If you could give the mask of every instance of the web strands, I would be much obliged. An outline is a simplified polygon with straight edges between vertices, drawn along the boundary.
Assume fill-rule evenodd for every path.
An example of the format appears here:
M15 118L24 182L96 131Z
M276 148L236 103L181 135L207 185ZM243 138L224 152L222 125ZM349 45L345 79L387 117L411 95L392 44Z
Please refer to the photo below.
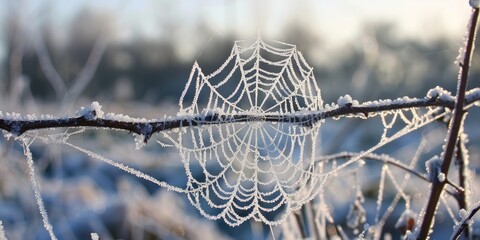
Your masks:
M319 176L313 160L317 148L318 124L312 127L304 127L296 123L270 123L261 120L269 114L302 114L302 111L318 111L322 109L322 99L312 69L294 45L277 42L269 44L259 39L253 41L237 41L225 63L210 75L205 75L199 65L195 63L185 89L180 98L180 115L208 117L212 112L228 116L245 115L254 116L243 123L227 123L197 127L184 127L179 131L162 133L166 140L178 148L187 174L187 196L191 203L205 216L210 219L223 219L228 225L235 226L252 218L270 225L278 224L293 210L297 210L306 202L312 199L320 184Z
M276 42L276 46L265 43L260 38L252 43L248 41L236 41L229 57L217 70L208 75L204 74L199 65L195 63L185 89L180 98L180 114L196 114L201 113L203 109L215 110L221 110L223 114L250 113L291 113L303 110L314 111L319 110L323 104L319 88L313 74L313 70L306 62L304 58L294 45ZM185 102L192 104L185 107Z

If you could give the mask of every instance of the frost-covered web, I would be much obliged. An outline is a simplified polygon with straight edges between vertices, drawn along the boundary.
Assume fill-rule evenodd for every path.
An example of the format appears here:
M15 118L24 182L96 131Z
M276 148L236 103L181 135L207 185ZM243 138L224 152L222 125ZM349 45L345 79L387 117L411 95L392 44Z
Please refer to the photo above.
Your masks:
M360 104L348 95L340 98L337 103L323 106L320 90L313 75L312 69L294 45L278 42L266 42L259 38L253 41L237 41L226 61L216 70L207 75L195 62L185 89L180 98L179 117L195 119L199 126L185 126L174 131L162 132L161 144L174 146L179 150L187 176L187 196L191 203L205 216L210 219L222 219L228 224L234 226L252 218L270 225L277 224L284 220L291 211L299 209L325 187L328 178L335 176L338 172L361 160L364 156L397 139L441 117L432 109L421 111L415 108L389 111L378 113L382 121L384 131L379 143L360 154L333 168L325 169L322 164L314 161L318 154L318 135L320 123L313 124L305 122L270 122L265 120L270 116L287 116L317 113L347 106L363 106L368 107L402 103L406 104L417 99L404 98L395 100L384 100ZM243 117L245 122L231 122L227 119ZM364 116L360 114L351 116L364 118L377 115Z
M236 226L251 218L271 225L279 223L290 212L299 208L313 197L313 189L318 186L319 178L312 178L312 174L315 170L313 158L316 154L319 124L305 128L299 122L273 123L263 121L268 115L293 114L318 111L322 109L322 98L311 68L294 45L278 42L268 43L259 38L253 41L237 41L225 63L213 73L207 74L195 63L185 89L181 96L179 116L202 116L206 119L216 113L225 116L250 115L245 123L227 123L197 127L185 127L175 132L164 132L165 141L176 146L180 153L188 178L187 188L189 201L205 216L210 219L224 219L229 225Z

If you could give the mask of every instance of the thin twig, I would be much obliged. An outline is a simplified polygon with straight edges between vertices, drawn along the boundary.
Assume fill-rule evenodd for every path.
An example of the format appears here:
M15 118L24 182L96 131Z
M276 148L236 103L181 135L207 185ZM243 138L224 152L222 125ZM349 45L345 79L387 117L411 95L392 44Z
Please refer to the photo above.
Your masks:
M391 157L386 155L380 155L372 153L363 156L362 158L367 160L378 161L398 168L413 175L426 182L430 182L427 177L423 174L418 172L414 169ZM316 160L316 162L327 161L335 159L350 158L356 157L361 154L355 153L345 152L343 153L339 153L321 157ZM459 193L464 191L464 189L454 183L450 182L451 181L446 181L446 183L452 186ZM451 192L453 191L446 190L447 193L455 198L457 195L457 193Z
M307 126L312 126L317 122L329 118L349 116L364 117L369 115L387 111L425 107L442 107L438 110L443 111L443 108L453 108L454 102L454 98L450 99L436 98L425 98L423 99L413 99L407 102L391 102L387 101L373 105L368 104L355 106L346 106L334 108L330 110L313 112L304 112L285 114L266 114L261 116L257 115L239 114L226 115L214 113L205 115L199 114L200 115L182 116L150 121L122 121L115 119L95 118L91 118L84 116L65 118L38 120L29 120L21 117L15 118L0 118L0 128L15 135L19 136L28 131L35 130L53 128L78 127L87 127L104 128L124 130L144 136L144 141L147 142L154 133L184 127L193 126L212 125L258 121L300 124ZM465 104L471 104L480 100L480 89L473 89L465 100ZM87 114L90 115L97 115L94 111Z
M451 236L450 239L455 239L453 240L459 239L459 238L464 230L465 232L471 224L470 224L473 217L480 209L480 202L477 202L474 207L470 210L467 216L462 219L462 220L457 226Z
M465 156L466 152L466 148L464 140L461 136L458 140L457 145L457 149L456 156L458 164L459 183L460 187L464 188L465 190L468 186L467 176L468 160L467 162L468 156ZM469 209L468 202L468 198L467 191L459 192L459 193L457 197L457 201L460 209L470 210ZM467 227L465 230L465 237L466 235L468 240L469 239L470 233L470 229Z
M460 64L459 81L457 88L457 97L452 120L448 132L447 139L443 156L443 162L441 168L441 173L444 173L447 177L450 165L454 152L455 147L460 131L462 125L465 112L464 111L464 104L465 94L467 87L469 72L476 34L477 24L479 16L479 8L473 10L470 22L470 26L468 30L468 34L465 49L465 55L462 64ZM425 210L425 214L419 231L418 239L427 239L430 231L440 197L444 187L445 183L435 179L432 184L430 196Z

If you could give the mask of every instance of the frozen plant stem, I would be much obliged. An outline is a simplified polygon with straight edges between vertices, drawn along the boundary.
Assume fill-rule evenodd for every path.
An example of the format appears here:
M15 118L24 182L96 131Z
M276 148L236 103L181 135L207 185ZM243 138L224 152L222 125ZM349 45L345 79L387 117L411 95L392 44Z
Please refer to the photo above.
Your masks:
M477 202L470 212L468 214L466 217L465 216L459 224L458 222L458 227L456 227L450 239L455 240L459 239L463 231L467 231L470 225L469 221L470 222L475 214L480 210L480 204Z
M456 156L457 154L459 181L459 186L466 190L465 191L459 192L457 197L457 201L460 209L465 209L465 210L469 209L467 198L468 198L467 191L467 174L468 160L467 162L468 156L464 156L464 154L467 154L465 150L466 146L463 138L459 138L457 144L457 151ZM468 226L466 226L464 231L466 236L468 240L470 235L470 230Z
M244 114L228 115L213 113L204 116L200 115L195 115L171 118L167 118L150 121L130 121L102 118L101 116L95 117L81 116L77 117L50 119L33 119L31 120L20 117L16 118L4 118L0 117L0 128L17 136L19 136L28 131L35 130L53 128L80 127L106 128L124 130L144 136L144 142L146 143L154 133L185 127L233 123L249 122L254 118L259 116ZM317 111L299 114L295 113L289 114L273 114L265 115L262 121L269 122L298 123L299 125L310 126L324 119L349 116L365 116L386 111L405 109L418 108L439 107L438 111L443 111L442 108L453 109L455 104L454 98L450 99L444 99L436 97L429 97L421 99L416 99L406 102L388 102L375 105L362 105L354 106L346 105L342 107L332 108L325 111ZM470 105L480 100L479 88L471 91L467 96L465 104ZM86 115L96 116L98 114L94 111ZM465 100L465 92L461 98Z
M474 45L479 14L479 9L475 8L472 12L465 49L465 53L463 61L460 65L458 85L457 86L457 95L453 116L448 131L445 149L443 155L443 162L441 168L441 172L448 176L448 172L451 161L454 154L455 147L460 131L462 125L465 112L464 111L464 106L465 94L467 87L468 77ZM444 181L440 182L436 177L432 184L431 191L427 206L425 210L425 214L419 231L418 239L427 239L429 234L441 194L445 185Z

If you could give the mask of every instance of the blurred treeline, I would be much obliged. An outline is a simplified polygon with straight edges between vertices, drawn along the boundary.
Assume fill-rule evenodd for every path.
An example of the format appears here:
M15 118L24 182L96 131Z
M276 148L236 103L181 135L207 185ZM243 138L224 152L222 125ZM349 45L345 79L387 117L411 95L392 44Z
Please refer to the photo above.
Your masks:
M128 41L116 41L114 35L109 26L111 20L100 12L90 9L85 9L77 14L68 28L67 38L57 38L54 26L43 24L39 27L38 35L26 35L14 13L10 15L4 26L5 59L1 60L0 73L2 95L7 96L19 91L24 93L18 101L26 101L30 98L43 101L58 101L52 81L48 81L46 74L39 61L39 50L35 48L35 42L40 35L44 53L48 53L48 57L67 87L72 85L72 79L79 74L86 63L96 42L101 38L105 40L107 44L91 80L82 92L81 96L88 99L108 99L114 101L142 101L150 103L158 103L166 100L176 102L187 80L194 61L198 60L203 69L207 73L218 67L230 52L234 41L242 37L233 35L211 35L211 29L204 23L198 22L189 37L196 36L190 41L196 46L196 58L185 58L182 51L186 42L173 26L168 26L173 36L156 39L139 37ZM325 102L335 101L340 95L349 94L354 98L361 100L373 100L379 98L394 98L403 96L422 97L428 89L438 85L454 91L457 72L455 61L462 36L455 39L439 38L426 41L403 38L393 25L387 23L377 24L373 23L365 27L362 35L338 49L327 49L322 46L322 38L298 24L292 23L285 31L282 39L275 40L296 44L313 67ZM15 81L21 81L21 90L15 90ZM472 81L473 85L478 85L478 81ZM473 76L478 78L478 70ZM480 61L473 61L477 65Z

